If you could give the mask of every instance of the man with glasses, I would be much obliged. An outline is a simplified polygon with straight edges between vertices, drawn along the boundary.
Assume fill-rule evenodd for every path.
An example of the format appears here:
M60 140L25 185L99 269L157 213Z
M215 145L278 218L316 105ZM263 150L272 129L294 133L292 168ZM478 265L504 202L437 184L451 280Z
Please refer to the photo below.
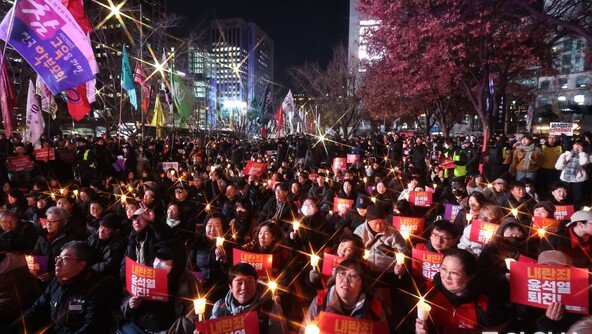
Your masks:
M429 239L427 239L425 243L420 243L415 246L416 249L421 250L425 250L436 253L442 253L451 248L455 247L459 240L459 236L456 229L453 224L448 221L444 220L438 220L431 224L431 231Z
M574 267L587 268L592 268L592 261L589 254L592 252L592 212L581 210L574 213L571 217L568 223L560 227L556 234L552 234L542 240L539 250L539 254L544 251L551 250L555 250L563 252L572 258Z
M44 331L55 333L109 333L112 322L109 306L109 297L112 292L108 290L104 280L89 268L92 263L92 250L86 242L73 241L65 244L62 249L60 254L55 257L55 277L39 299L20 317L13 322L3 333L19 333L25 325L28 332Z

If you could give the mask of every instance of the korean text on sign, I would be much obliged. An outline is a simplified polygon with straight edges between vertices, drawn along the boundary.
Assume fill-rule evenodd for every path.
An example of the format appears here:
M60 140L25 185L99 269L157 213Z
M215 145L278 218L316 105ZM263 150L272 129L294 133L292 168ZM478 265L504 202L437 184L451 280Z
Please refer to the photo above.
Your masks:
M443 254L435 253L428 251L413 249L412 252L412 272L415 276L424 278L429 281L432 281L435 274L439 272L441 263L443 258Z
M143 298L144 299L164 301L168 299L168 275L165 269L157 269L137 263L130 258L126 256L126 287L128 292L134 296Z
M203 321L196 322L196 328L199 333L206 334L259 334L258 317L257 312L249 312L236 315Z

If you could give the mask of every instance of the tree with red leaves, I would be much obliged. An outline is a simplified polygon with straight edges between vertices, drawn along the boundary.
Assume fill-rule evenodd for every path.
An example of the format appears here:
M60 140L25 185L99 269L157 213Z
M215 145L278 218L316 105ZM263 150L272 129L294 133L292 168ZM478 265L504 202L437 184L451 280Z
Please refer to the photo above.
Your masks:
M367 37L372 55L382 55L382 61L373 64L375 73L382 73L366 79L368 88L384 85L384 89L395 88L399 99L410 97L428 100L431 106L460 88L475 112L482 121L485 141L492 131L492 110L498 110L498 105L506 94L506 87L527 70L550 62L552 40L548 29L506 2L490 0L477 1L471 0L360 0L360 11L365 15L380 21L379 26ZM378 101L370 103L364 99L364 104L371 114L380 116L384 112L372 108ZM377 81L376 85L371 84L373 80Z

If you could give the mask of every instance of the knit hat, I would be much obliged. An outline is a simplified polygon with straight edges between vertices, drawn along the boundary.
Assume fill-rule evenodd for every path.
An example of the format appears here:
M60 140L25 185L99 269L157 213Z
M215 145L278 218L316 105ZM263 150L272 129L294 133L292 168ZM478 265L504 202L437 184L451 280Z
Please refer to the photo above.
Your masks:
M380 219L385 219L385 217L384 213L378 206L374 205L370 205L367 209L366 220L369 221Z
M542 264L556 266L572 266L573 262L571 258L566 254L560 251L554 250L547 250L549 251L544 251L539 254L538 259L538 264Z
M112 228L121 228L122 224L121 218L115 214L111 213L109 213L101 217L99 221L99 225L102 226Z
M496 179L493 183L493 184L500 183L507 185L506 179L505 181L503 178L500 178Z

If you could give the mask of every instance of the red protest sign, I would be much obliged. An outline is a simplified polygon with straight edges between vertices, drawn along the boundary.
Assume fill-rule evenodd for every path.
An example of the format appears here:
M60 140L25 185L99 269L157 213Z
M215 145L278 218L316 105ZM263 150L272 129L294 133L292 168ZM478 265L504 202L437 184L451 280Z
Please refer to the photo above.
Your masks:
M40 255L25 255L25 257L29 271L35 276L38 277L48 272L48 256Z
M245 166L243 170L243 174L248 176L249 175L261 176L262 175L266 172L267 168L267 163L261 162L252 161L248 161L246 166Z
M414 248L412 251L412 274L417 277L422 277L428 281L432 281L435 274L439 272L441 263L443 259L443 254L431 252L426 250L420 250Z
M555 212L555 219L560 220L568 220L575 211L574 206L572 205L558 205L554 207L556 208Z
M545 231L546 232L556 232L558 227L559 221L555 219L542 217L533 217L532 222L531 233L532 235L537 234L538 230L541 229Z
M471 224L470 235L469 240L473 242L484 244L488 243L492 238L497 230L499 226L498 224L483 222L477 219L474 219Z
M267 279L271 277L273 261L273 254L263 254L253 253L234 248L233 251L233 265L240 263L247 263L253 266L256 270L260 279Z
M361 155L355 154L347 154L347 158L346 156L347 162L349 164L353 164L359 162L361 162Z
M225 333L252 334L259 334L258 317L257 312L248 312L241 314L213 319L205 321L196 321L195 323L197 331L202 334L221 334Z
M451 221L451 222L454 221L457 215L460 210L461 206L460 205L456 205L449 203L448 202L445 206L444 220L445 219Z
M134 296L149 300L164 301L168 300L168 275L165 269L158 269L140 264L128 257L126 257L126 290Z
M33 163L28 155L21 155L19 156L9 156L8 159L8 169L15 172L22 171L24 170L33 168Z
M334 272L336 266L346 259L332 254L326 253L325 253L323 257L321 272L323 277L327 279L333 276Z
M419 236L423 233L425 224L425 218L409 217L397 216L393 216L392 225L403 234L404 231L408 232L410 235Z
M355 318L347 316L322 311L318 314L316 326L320 329L320 333L357 333L380 334L388 332L388 327L386 322L377 322L369 320Z
M432 197L433 193L432 192L422 191L412 191L410 192L409 193L409 201L412 205L420 207L429 207L432 203Z
M337 213L340 212L345 212L353 207L354 200L335 197L334 196L333 211Z
M564 306L567 312L583 314L588 314L589 303L588 284L588 273L586 269L571 267L560 267L518 262L512 262L510 265L510 277L511 301L515 303L546 309L550 303L557 302L561 302Z
M55 149L52 147L49 147L45 148L36 149L33 151L35 158L35 160L41 161L45 161L46 162L50 160L55 160Z
M518 260L517 260L518 262L527 263L537 263L537 260L531 258L520 254Z
M440 161L440 166L441 164L442 169L453 169L455 168L455 164L452 158L443 157Z
M346 170L347 168L347 158L345 157L338 157L333 159L332 169L335 174L340 170Z

